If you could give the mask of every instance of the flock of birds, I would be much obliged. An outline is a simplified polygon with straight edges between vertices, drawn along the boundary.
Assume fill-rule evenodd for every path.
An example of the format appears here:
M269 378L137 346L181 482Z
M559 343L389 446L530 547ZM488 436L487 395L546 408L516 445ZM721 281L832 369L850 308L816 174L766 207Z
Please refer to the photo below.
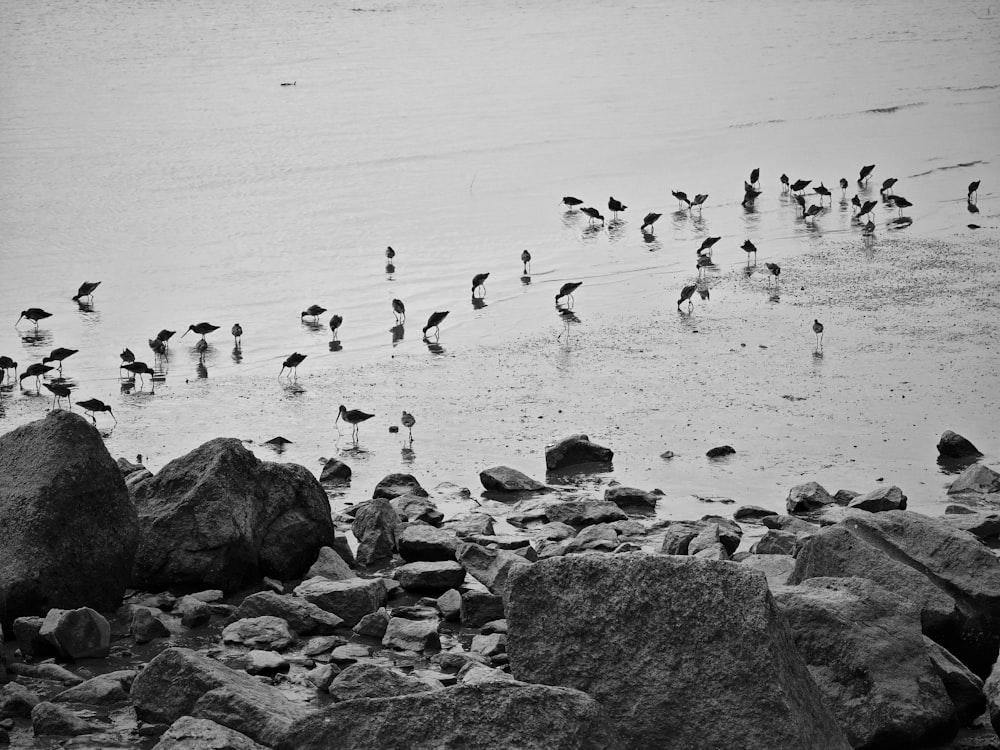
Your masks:
M21 387L26 379L34 378L37 392L43 385L53 396L53 409L70 400L72 387L62 376L63 362L79 351L59 346L40 362L29 365L19 376ZM693 313L693 299L696 292L704 299L709 299L709 289L701 282L703 271L712 265L712 249L722 238L710 236L702 240L696 251L697 282L682 287L677 304L678 312L687 303L688 314ZM819 195L819 204L808 205L804 192L813 182L806 179L791 180L783 173L780 177L782 192L792 194L805 220L814 219L822 210L823 200L832 199L831 192L822 182L813 188L813 195ZM862 201L856 193L850 201L866 242L874 236L876 226L872 214L878 201ZM143 388L147 375L154 379L155 371L147 363L137 360L131 349L125 348L120 355L120 368L139 378ZM352 436L357 442L359 425L376 415L340 405L335 423L342 419L352 427ZM897 178L886 178L880 188L881 199L899 209L901 221L903 210L913 205L908 199L894 193ZM563 283L555 297L556 308L561 314L572 316L573 295L583 281ZM564 196L561 202L570 211L580 210L590 221L605 224L605 218L598 209L573 196ZM201 336L194 348L203 357L208 347L206 337L221 327L205 321L190 325L180 338L191 332ZM754 168L744 183L743 207L750 208L761 194L759 168ZM422 330L424 340L429 342L430 331L434 332L435 342L440 338L440 327L450 313L446 310L432 312ZM118 423L111 406L96 398L76 402L95 423L97 412L106 412ZM691 199L684 191L671 191L682 209L701 211L708 194L697 194ZM155 355L163 356L175 331L164 329L147 341ZM294 352L283 361L279 376L297 377L297 368L308 355ZM53 315L43 309L32 307L22 311L14 327L24 320L33 323L37 331L39 322ZM491 273L487 272L475 274L470 282L473 300L486 296L485 284ZM71 299L79 303L86 298L90 303L101 281L85 281ZM0 358L0 386L12 370L11 383L17 375L18 362L3 354ZM315 304L301 312L300 319L315 324L328 309ZM393 298L390 305L398 327L406 321L406 309L403 300ZM645 214L640 230L651 236L656 223L664 214L652 212ZM969 211L975 214L980 180L968 184L967 200ZM613 196L607 201L613 222L629 207ZM334 343L338 342L343 316L334 313L328 323ZM740 247L747 253L747 265L756 264L757 247L748 237ZM769 283L777 284L782 269L777 263L765 262ZM876 166L866 165L859 170L858 185L864 189ZM236 352L241 349L243 329L239 322L230 327ZM822 349L823 324L815 319L812 327L818 349ZM413 415L403 411L401 421L412 441ZM527 249L520 256L524 272L528 274L532 257ZM384 251L388 264L392 264L397 252L390 246ZM849 181L842 177L838 182L845 202ZM40 383L54 369L58 376Z

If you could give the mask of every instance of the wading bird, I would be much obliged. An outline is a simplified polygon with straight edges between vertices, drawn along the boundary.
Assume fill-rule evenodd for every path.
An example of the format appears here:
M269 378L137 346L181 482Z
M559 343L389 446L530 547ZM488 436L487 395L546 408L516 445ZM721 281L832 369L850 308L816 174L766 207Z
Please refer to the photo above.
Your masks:
M609 197L608 204L608 209L613 213L613 219L617 219L617 214L627 209L627 206L613 197Z
M60 348L53 349L48 357L43 358L42 362L45 364L51 361L57 362L59 371L61 372L63 361L67 358L78 352L79 350L58 347Z
M344 405L340 405L338 415L335 424L342 418L349 424L352 425L352 435L356 443L358 438L358 427L360 423L371 418L376 415L371 414L355 409L348 410Z
M842 199L846 199L846 191L849 185L847 178L840 178L839 183L840 187L842 190Z
M44 385L54 396L52 409L56 408L61 400L64 398L69 400L71 393L71 387L63 383L45 383Z
M817 215L823 210L821 205L812 205L805 210L803 215L805 219L813 219Z
M972 204L976 202L973 199L973 195L977 196L976 197L976 201L978 200L978 191L980 184L980 180L972 181L968 186L968 198L967 196L968 203Z
M560 299L567 296L571 305L574 301L573 296L573 292L581 286L583 282L580 282L569 282L565 283L560 287L559 291L555 296L555 301L557 305Z
M52 314L40 308L29 308L22 311L20 316L15 324L15 328L22 318L33 322L37 330L39 320L50 318Z
M182 338L187 334L185 333L192 331L200 335L204 339L206 334L213 332L220 327L207 322L201 322L199 323L190 325L188 329L182 334Z
M133 361L122 365L123 368L135 375L139 375L141 385L144 386L144 376L148 374L151 378L155 375L154 370L145 363L140 361Z
M117 425L117 420L112 411L112 408L99 399L93 398L84 401L76 402L78 406L82 407L85 413L89 414L96 425L96 412L106 412L110 414Z
M297 367L308 356L294 351L283 363L279 376L280 378L286 368L290 370L289 377L293 376L297 377Z
M343 320L342 316L338 314L334 314L331 318L329 324L331 331L333 341L338 341L338 332Z
M151 350L157 355L161 355L165 354L166 350L166 343L157 338L153 338L148 340L148 344Z
M681 304L688 301L689 313L693 310L693 303L692 298L697 288L697 284L694 284L683 287L680 294L680 298L676 304L679 311Z
M101 283L101 281L93 282L84 281L80 286L76 295L72 296L72 300L78 302L81 298L86 297L92 298L93 293Z
M866 238L873 238L875 234L876 229L876 225L873 220L869 220L863 228L862 231L862 235Z
M757 249L750 239L748 239L740 246L747 254L747 262L749 266L750 260L750 254L753 254L754 258L754 262L756 263L756 257Z
M709 237L705 238L696 252L699 255L707 252L708 256L711 257L712 249L717 242L721 240L721 237Z
M821 195L821 204L823 198L830 198L832 203L832 198L831 191L823 185L822 180L820 186L814 188L814 193Z
M686 192L682 191L671 191L672 196L678 200L680 208L683 208L683 203L686 203L689 209L691 206L691 201L687 196Z
M780 266L776 263L769 262L765 262L765 266L769 273L769 282L773 278L776 284L781 271Z
M396 255L396 251L390 246L387 246L385 253L386 260L392 261Z
M880 189L880 193L884 196L892 191L893 187L897 182L897 178L892 177L884 180Z
M696 194L692 202L691 203L691 207L698 207L700 211L708 196L708 194Z
M592 225L594 220L599 219L603 225L606 222L602 214L600 214L598 210L592 207L585 207L581 209L584 214L588 216Z
M16 376L18 363L8 356L0 356L0 383L2 383L8 376L7 370L13 370L14 372L13 376L11 376L11 380Z
M440 336L440 325L449 314L449 311L434 311L429 317L426 325L423 327L422 332L425 339L427 338L427 332L432 328L436 329L436 335Z
M572 209L584 202L582 200L572 196L563 196L561 203L565 205L570 209Z
M231 332L234 339L234 345L238 348L241 344L241 338L243 334L243 330L241 325L239 323L235 323L232 327Z
M750 176L749 183L752 185L758 185L760 172L759 168L755 168L750 172Z
M852 209L855 213L860 210L862 204L859 197L856 193L850 201L853 208Z
M489 276L489 272L484 273L475 274L472 280L472 296L476 298L477 289L482 289L483 296L485 296L485 282Z
M811 185L811 180L806 180L800 179L791 184L790 189L794 192L800 192L806 188L810 183Z
M394 298L391 303L392 308L396 318L396 323L399 324L405 321L405 307L403 302L397 298Z
M127 347L120 352L120 370L126 364L131 363L135 361L135 356L133 352Z
M40 388L40 377L54 369L54 368L48 365L37 363L28 366L24 372L19 376L19 384L22 384L25 379L33 377L36 379L36 391Z
M889 198L899 210L900 217L902 217L902 213L905 208L913 207L913 204L904 197L896 195L890 195Z
M874 164L870 165L866 165L861 167L859 174L858 184L862 186L866 184L871 174L875 168Z
M157 334L156 338L161 341L165 344L177 331L166 330L168 329L163 329Z
M789 182L789 177L783 173L780 177L780 181L782 185L782 194L788 191L790 187Z
M404 410L402 412L401 421L402 425L408 429L410 443L413 439L412 432L412 428L415 424L415 419L412 414Z
M651 234L653 230L653 225L660 219L663 214L652 212L646 214L644 218L641 230L645 230L648 226Z
M877 201L871 200L865 202L861 207L857 216L859 220L865 215L869 215L872 210L877 206Z
M708 267L713 265L712 261L709 255L699 255L696 262L696 269L700 278L704 268Z
M814 322L812 326L812 329L816 335L817 341L817 348L822 348L822 340L823 336L824 328L823 324L818 321L818 319L814 319Z
M529 251L526 249L521 252L521 259L523 266L523 273L526 274L529 272L529 266L532 257Z
M761 195L761 191L754 188L746 182L745 187L744 196L740 204L746 208L750 208L754 205L756 198Z
M304 311L301 312L300 319L307 317L311 317L315 323L317 317L326 312L326 308L315 304L310 306Z

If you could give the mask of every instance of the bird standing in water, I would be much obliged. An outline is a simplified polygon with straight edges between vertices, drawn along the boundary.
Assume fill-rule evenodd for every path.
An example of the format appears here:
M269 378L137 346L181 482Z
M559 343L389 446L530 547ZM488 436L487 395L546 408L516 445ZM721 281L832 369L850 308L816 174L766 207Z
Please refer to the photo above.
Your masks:
M566 196L562 198L562 204L566 205L571 210L584 202L582 200L572 196Z
M113 418L117 425L117 420L112 411L111 407L106 404L102 401L95 398L75 403L83 408L85 413L89 412L93 422L96 424L96 418L95 413L99 411L104 412L108 412Z
M412 445L413 439L412 432L412 428L415 424L415 419L412 414L404 410L402 412L401 421L402 425L408 429L409 435L409 440Z
M35 328L37 329L39 321L46 318L51 317L52 314L40 308L29 308L22 311L20 316L16 322L15 328L22 318L27 319L35 324Z
M712 254L712 249L717 242L721 240L721 237L706 237L703 241L697 251L698 256L706 253L710 258Z
M613 219L617 221L617 214L627 209L627 206L613 197L609 197L608 206L613 215Z
M894 195L890 195L889 198L899 210L900 217L902 217L902 213L905 208L913 207L913 204L903 196Z
M297 366L308 356L297 352L294 352L284 361L280 372L278 373L280 378L286 368L290 370L289 377L295 376L297 379Z
M842 200L846 199L846 191L849 185L847 178L840 178L839 183L842 190Z
M694 198L691 203L691 207L698 207L700 212L703 205L707 199L708 194L696 194ZM757 194L759 195L759 191Z
M120 352L120 370L127 364L131 363L135 361L135 356L133 352L127 347Z
M201 322L201 323L189 325L189 327L181 337L182 338L187 334L185 333L192 331L202 336L203 341L206 334L213 332L220 327L207 322Z
M860 186L864 186L875 168L875 164L864 166L860 169L858 183Z
M76 295L72 296L72 300L78 302L81 298L86 297L92 298L93 293L101 283L101 281L93 282L88 282L84 281L80 286Z
M679 208L683 208L683 203L686 203L688 208L692 207L691 206L691 201L687 196L686 192L682 191L675 191L671 191L672 196L676 198L679 204Z
M307 317L312 317L314 322L315 322L318 317L324 313L327 309L315 304L300 313L300 319Z
M781 269L777 263L767 262L766 261L765 266L769 273L769 282L772 277L777 284L778 276L780 275Z
M64 348L60 347L52 350L48 357L43 358L42 363L46 364L51 361L57 361L60 373L62 369L63 360L78 352L79 350Z
M40 379L42 375L54 369L54 368L48 365L37 363L28 366L24 372L19 376L19 383L23 383L25 379L32 377L36 378L36 390L40 389Z
M811 180L806 180L800 179L791 184L790 189L794 192L800 192L806 188L810 183L811 185Z
M334 314L331 318L329 324L331 331L333 341L338 341L338 332L343 320L342 316L338 314Z
M750 239L748 239L740 246L747 254L747 262L749 266L750 260L750 254L752 253L754 256L754 262L756 262L756 257L757 249Z
M760 172L759 168L755 168L751 170L749 182L752 185L758 185Z
M475 275L472 280L472 296L476 297L477 289L482 288L483 296L485 296L485 288L484 283L490 274L488 273L480 273Z
M591 225L595 219L600 219L602 225L606 222L602 214L600 214L598 210L592 207L585 207L580 210L590 218Z
M145 363L140 361L133 361L122 365L123 368L135 375L139 375L141 385L144 386L144 376L148 374L151 378L155 375L154 370Z
M822 212L823 208L819 204L810 206L805 210L803 215L804 219L813 219L817 215Z
M157 334L156 339L166 344L166 343L177 331L166 330L168 329L163 329Z
M532 257L529 251L526 249L521 252L521 259L523 266L523 273L528 275L529 271L529 265L531 261Z
M698 273L699 277L701 277L704 268L709 267L713 265L711 258L707 255L699 255L696 262L696 269Z
M441 322L448 316L449 311L434 311L429 317L427 323L422 330L425 340L428 332L431 328L437 329L437 335L440 336L440 331L439 327Z
M869 200L864 202L862 206L861 206L857 215L859 222L861 218L866 215L870 215L870 213L877 205L877 201Z
M981 180L977 180L972 182L968 185L968 189L967 200L969 204L974 204L978 199L978 191L980 184ZM976 197L976 201L973 200L973 195L977 196Z
M780 181L782 185L782 193L788 192L790 188L789 183L789 177L783 173L780 177Z
M16 376L18 363L8 356L0 356L0 383L2 383L8 377L7 370L14 370L14 376Z
M231 332L234 338L234 344L238 349L241 345L241 338L243 334L243 331L242 327L239 323L235 323L232 327Z
M822 349L822 340L823 336L824 328L823 324L818 321L818 319L814 319L814 322L812 328L817 338L817 348Z
M391 305L396 318L396 323L399 324L405 322L405 307L403 302L397 298L393 298Z
M583 282L580 282L569 282L565 283L561 286L559 291L555 296L555 301L558 306L559 298L568 297L571 305L574 301L572 296L573 292L581 286Z
M831 191L821 182L820 186L814 188L814 193L821 195L821 204L823 199L824 198L830 198L832 203L832 198Z
M897 178L892 177L884 180L880 189L880 192L884 198L887 193L891 194L893 187L897 182Z
M689 314L693 309L693 303L692 298L697 288L697 284L691 284L683 287L680 294L680 298L677 303L677 307L680 312L680 305L686 301L688 302Z
M153 338L148 340L148 345L155 355L161 355L165 354L166 350L166 344L161 340L157 338Z
M342 418L348 423L352 425L352 435L356 444L358 437L358 427L360 423L371 418L376 415L367 413L357 409L348 410L344 405L340 405L338 415L335 424Z
M650 212L645 215L641 229L642 231L648 227L651 234L653 230L653 226L658 219L661 218L662 214L653 212Z
M64 398L69 400L72 388L64 383L45 383L44 386L54 395L53 405L52 409L56 408L60 400Z
M396 251L390 246L387 246L385 253L386 260L392 261L396 255Z

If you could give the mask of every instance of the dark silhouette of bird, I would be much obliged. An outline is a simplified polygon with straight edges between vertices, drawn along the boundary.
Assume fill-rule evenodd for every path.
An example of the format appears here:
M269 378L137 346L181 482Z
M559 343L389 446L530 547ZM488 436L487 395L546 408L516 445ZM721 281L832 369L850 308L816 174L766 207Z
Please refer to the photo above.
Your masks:
M721 237L709 237L705 238L696 252L700 255L706 252L710 257L715 244L721 240Z
M19 383L23 383L25 379L33 377L36 379L36 389L40 388L40 377L54 369L54 368L48 365L37 363L28 366L19 378Z
M280 372L279 373L279 377L281 376L286 368L290 370L289 377L290 377L294 374L297 378L297 366L308 356L297 352L294 352L284 361Z
M484 273L475 274L472 280L472 297L476 296L477 289L482 288L483 296L485 296L485 282L489 276L489 272Z
M401 421L402 425L408 429L410 442L412 443L412 428L415 424L415 419L412 414L404 410L402 412Z
M307 317L311 317L314 321L321 315L326 312L326 308L315 304L310 306L300 314L300 319Z
M594 220L599 219L603 225L605 220L602 214L600 214L598 210L592 207L585 207L580 210L589 217L591 224Z
M913 204L903 196L893 195L888 196L888 198L899 210L899 215L902 216L903 209L913 207Z
M329 324L332 336L332 340L337 341L338 339L338 332L343 320L342 316L338 314L334 314L330 319Z
M282 86L295 86L297 85L297 81L292 81L294 82L283 82L279 84Z
M760 172L759 168L755 168L751 170L749 182L751 185L755 185L759 182L759 178Z
M859 197L856 193L851 200L851 203L853 207L852 211L853 210L857 211L860 210L862 204Z
M808 219L812 219L817 215L823 210L821 205L812 205L805 210L804 214L804 218Z
M144 386L144 375L154 376L154 370L145 363L141 361L133 361L122 365L123 368L131 373L140 377L140 381Z
M680 298L677 303L678 310L680 310L680 305L686 301L688 302L689 312L693 310L693 303L692 298L697 288L697 284L691 284L683 287L680 294Z
M11 379L16 376L18 363L8 356L0 356L0 375L1 373L0 382L1 384L8 376L7 370L13 370L14 374Z
M748 183L745 183L744 196L741 202L744 207L749 208L753 206L757 197L761 196L761 191L754 188Z
M201 322L199 323L190 325L188 329L182 334L182 338L187 334L185 333L192 331L202 336L203 340L206 334L213 332L220 327L207 322Z
M565 283L560 287L559 291L555 296L555 300L557 304L561 298L568 297L572 304L573 298L573 292L581 286L583 282L569 282Z
M583 203L582 200L572 196L564 196L561 202L571 209Z
M120 353L121 364L120 365L120 370L126 364L131 363L135 361L135 356L133 352L127 347Z
M805 197L802 195L793 195L794 199L796 202L798 208L802 210L804 216L807 207Z
M811 180L806 180L800 179L791 184L790 189L794 192L800 192L806 188L810 183L811 185Z
M862 234L866 239L874 237L876 229L876 225L873 220L869 220L865 225L862 230Z
M814 188L814 193L821 195L821 203L823 198L830 198L832 203L832 198L831 191L821 182L820 186Z
M749 266L750 258L750 254L753 254L754 258L754 262L756 262L756 257L757 249L750 239L748 239L740 246L747 254L747 261Z
M678 200L680 208L682 203L686 203L689 209L691 206L691 201L687 195L684 191L671 191L671 194Z
M197 341L194 348L201 356L202 359L206 351L208 350L209 346L206 340L203 338Z
M617 214L627 209L627 206L613 197L609 197L608 204L608 209L613 213L613 219L617 219Z
M72 388L64 383L44 383L44 386L54 395L53 404L53 410L58 404L63 398L69 399L70 397Z
M231 333L234 338L234 343L238 348L241 344L241 338L243 334L243 330L241 325L239 323L235 323L231 329Z
M897 178L892 177L883 181L882 185L880 189L880 193L885 197L887 193L891 193L893 186L898 182Z
M813 322L812 328L817 338L817 347L822 349L822 340L824 329L824 325L817 320L819 319L814 319L814 324Z
M352 425L352 435L356 442L358 437L358 427L360 423L371 418L376 415L371 414L355 409L348 410L344 405L340 405L335 425L342 417L347 423Z
M92 419L96 425L96 412L106 412L110 414L117 424L117 419L113 413L112 408L99 399L93 398L84 401L76 402L78 406L82 407L85 413L89 412Z
M166 329L162 329L156 336L157 339L165 343L177 332Z
M980 184L980 180L975 180L968 185L968 198L967 196L968 203L973 204L974 202L973 197L974 193L976 197L976 202L978 199L978 191Z
M877 205L877 201L869 200L864 202L859 211L858 216L859 220L864 216L869 214Z
M450 311L434 311L429 317L426 325L423 327L422 332L425 338L426 338L428 331L432 328L437 329L438 335L440 332L439 326L449 314Z
M648 227L651 233L652 232L654 224L661 218L662 214L653 212L650 212L644 217L642 226L641 227L641 231Z
M776 263L769 262L765 262L765 266L769 273L769 282L772 277L776 283L780 274L781 270L780 266Z
M698 207L700 211L704 203L707 200L708 194L696 194L694 198L691 202L691 207Z
M166 346L165 342L157 338L153 338L148 340L148 344L151 350L157 355L163 355L166 351Z
M699 255L696 262L696 269L700 278L704 269L705 268L713 265L711 258L707 255Z
M391 305L396 318L396 323L399 324L405 321L405 307L403 302L397 298L393 298Z
M858 184L863 186L867 181L875 168L874 164L870 165L866 165L861 167L859 174Z
M529 272L529 265L532 257L529 251L526 249L521 252L521 258L523 266L523 273L526 274Z
M391 246L387 246L385 253L385 257L390 261L395 258L396 252Z
M780 181L782 185L782 193L787 192L790 188L789 181L789 177L783 173L780 177Z
M79 350L60 347L59 348L53 349L48 357L42 359L43 364L53 361L58 362L58 368L61 372L63 361L67 358L78 352Z
M22 318L34 322L36 329L39 321L52 316L53 315L40 308L36 308L32 307L22 311L20 316L16 322L15 326L19 323Z
M846 191L849 185L848 179L844 178L840 178L839 185L842 190L842 198L846 198Z
M93 293L101 283L101 281L93 282L84 281L80 286L76 295L72 297L72 301L78 301L84 297L88 297L92 298Z

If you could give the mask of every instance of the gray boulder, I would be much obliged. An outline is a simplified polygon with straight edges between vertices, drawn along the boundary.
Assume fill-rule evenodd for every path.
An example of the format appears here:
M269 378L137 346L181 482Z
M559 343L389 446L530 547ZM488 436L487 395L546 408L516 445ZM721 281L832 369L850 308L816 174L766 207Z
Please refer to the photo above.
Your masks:
M51 700L57 703L78 703L92 705L107 705L127 702L129 695L129 691L137 673L135 670L120 670L99 675L67 689L55 695Z
M622 508L631 508L651 510L655 508L658 501L662 496L654 492L649 492L636 488L620 486L614 486L605 490L604 501L613 503Z
M290 664L284 657L272 650L252 649L246 653L244 668L248 674L258 676L272 676L282 673L287 673L290 669Z
M266 615L236 620L225 627L221 634L222 643L236 643L255 649L280 651L286 648L291 644L293 637L287 622L279 617Z
M329 684L328 691L336 701L346 701L361 698L383 698L425 692L429 689L427 684L420 680L406 675L395 669L370 663L360 663L349 666L339 673Z
M551 471L569 466L591 463L610 464L613 459L613 451L607 448L591 442L588 436L584 434L576 434L563 439L545 449L546 468Z
M381 498L390 499L407 494L411 494L427 498L428 494L412 474L394 473L386 476L377 484L373 492L373 498Z
M83 719L73 711L66 707L52 702L40 702L31 711L32 730L35 736L49 735L66 736L76 736L94 733L100 730Z
M812 481L793 487L789 492L786 501L787 513L798 513L814 511L836 502L834 498L817 482Z
M773 590L775 586L786 585L795 567L795 558L789 555L767 554L748 554L739 560L740 564L763 573L767 580L768 586Z
M670 555L688 555L691 541L700 534L704 526L700 521L670 521L666 528L660 551L661 554Z
M1000 493L1000 473L980 464L974 464L966 469L952 482L947 491L948 495L983 495L993 493Z
M267 750L264 746L255 742L241 733L205 719L199 719L189 716L184 716L173 722L152 750Z
M752 523L760 523L763 518L777 514L775 511L757 506L741 506L733 512L733 519L739 522Z
M394 576L404 590L415 593L439 595L450 589L457 589L464 581L466 572L462 565L452 559L442 561L425 561L409 563L401 566L395 570Z
M260 461L235 438L217 438L168 463L157 475L131 489L139 513L141 536L133 573L135 586L156 590L184 584L231 591L264 576L286 579L300 577L315 559L319 549L334 543L334 531L329 502L321 485L304 466Z
M487 623L504 617L504 606L502 597L491 593L473 590L461 593L460 619L463 626L470 628L479 628Z
M30 716L33 708L41 702L37 694L24 685L16 682L10 682L0 686L0 720L11 718L25 718Z
M318 552L316 560L305 574L307 578L319 576L332 580L345 580L357 577L355 573L339 553L331 547L322 547Z
M9 632L15 618L43 614L53 608L75 609L86 605L100 611L112 611L118 608L127 585L138 538L137 515L128 495L121 472L107 450L98 431L85 418L66 410L55 410L42 420L26 424L0 437L0 624ZM71 536L62 532L72 528Z
M395 497L390 500L391 507L395 510L401 521L420 522L435 527L440 527L444 520L444 515L438 508L435 502L428 497L415 494L406 494Z
M381 640L384 636L388 625L389 617L387 610L383 607L374 612L366 615L351 629L357 634L374 638Z
M472 535L494 535L494 519L489 514L478 512L471 512L459 515L444 522L442 528L452 531L460 538Z
M592 550L610 552L614 551L620 543L618 533L611 524L603 523L584 527L576 536L567 542L564 548L564 554L570 554Z
M583 688L604 706L629 748L665 747L690 748L796 749L808 747L845 750L850 747L829 712L771 596L763 575L734 564L638 553L605 556L589 555L549 559L511 572L507 595L507 651L513 676L524 681Z
M1000 661L994 667L984 683L984 692L987 702L990 719L995 732L1000 736Z
M427 561L455 560L456 549L460 543L457 536L453 531L437 528L433 526L421 523L412 523L406 525L397 536L396 542L399 554L406 562Z
M85 658L103 658L109 654L111 630L108 620L89 606L72 610L52 609L46 614L38 635L55 648L58 654L67 659L74 660Z
M200 627L209 623L211 619L212 611L209 604L195 597L188 595L180 598L175 605L172 612L180 617L183 626L189 628L195 628Z
M950 430L946 430L941 436L937 445L937 448L940 455L948 458L975 458L983 455L971 442L962 436Z
M548 521L565 523L572 526L581 527L593 524L606 523L628 519L627 515L613 502L586 500L555 502L547 506L546 517Z
M358 541L356 558L359 565L369 566L387 562L391 559L396 549L396 538L397 528L401 522L388 500L383 497L377 497L358 508L351 530Z
M750 547L750 553L757 555L784 555L794 557L798 550L800 543L797 534L769 529L764 536Z
M292 595L280 595L270 591L263 591L246 597L229 618L230 623L247 618L255 618L263 616L272 616L285 622L290 629L299 635L324 635L331 634L343 624L343 619L300 597Z
M345 483L350 481L352 474L352 470L349 465L335 458L330 458L324 465L320 477L320 482Z
M897 486L877 488L873 491L854 497L847 506L850 508L872 512L882 512L892 510L905 510L907 498Z
M766 527L772 529L794 533L801 537L807 536L812 534L819 530L818 525L794 516L782 514L774 514L761 519L761 524Z
M294 594L310 602L325 611L331 612L343 619L345 627L354 627L364 615L374 612L386 603L387 598L385 586L380 579L367 579L357 578L340 581L333 581L320 577L315 577L304 581L294 590Z
M514 468L504 466L497 466L480 471L480 480L483 486L487 491L502 492L535 492L545 490L546 486Z
M164 623L150 607L136 606L131 621L130 632L136 642L140 644L149 642L159 637L170 637L170 632Z
M1000 537L1000 513L978 512L969 509L965 512L955 513L952 509L962 506L947 506L946 514L940 518L957 529L970 533L987 544L995 543Z
M422 619L412 619L401 617L390 617L382 641L383 647L416 652L440 649L441 643L438 629L439 623L438 618Z
M922 636L927 653L955 708L957 721L963 726L970 726L988 708L984 692L984 681L974 674L949 652L928 637Z
M506 550L493 550L471 543L464 543L458 548L457 555L458 561L465 570L484 585L494 594L502 596L510 572L514 569L532 564L516 553Z

